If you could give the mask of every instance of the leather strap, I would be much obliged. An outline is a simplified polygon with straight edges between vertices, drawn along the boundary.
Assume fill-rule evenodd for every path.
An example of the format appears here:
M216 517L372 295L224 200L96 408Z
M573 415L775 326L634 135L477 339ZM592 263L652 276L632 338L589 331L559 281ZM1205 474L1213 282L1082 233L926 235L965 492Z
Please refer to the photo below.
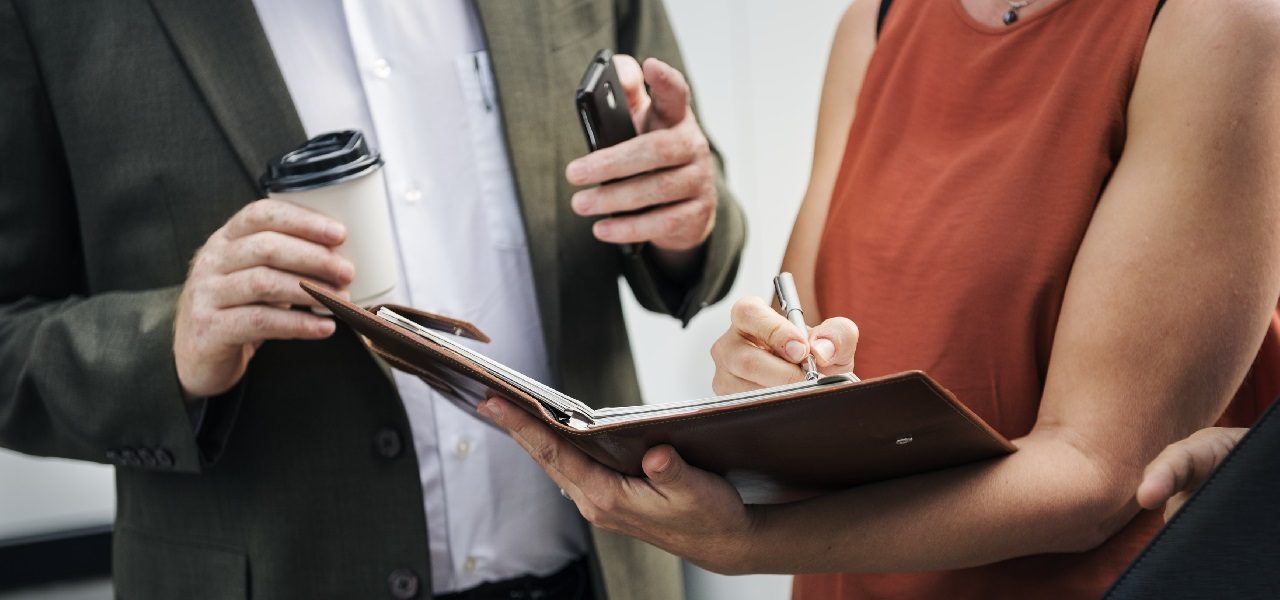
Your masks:
M882 30L884 22L893 0L881 0L877 17L876 34L877 40Z

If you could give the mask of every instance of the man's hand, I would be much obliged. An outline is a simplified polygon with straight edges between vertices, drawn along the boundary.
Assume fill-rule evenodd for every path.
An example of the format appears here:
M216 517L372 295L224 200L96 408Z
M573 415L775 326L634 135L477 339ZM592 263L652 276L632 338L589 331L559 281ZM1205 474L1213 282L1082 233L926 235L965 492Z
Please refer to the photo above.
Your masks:
M852 372L859 332L856 325L846 318L836 316L803 333L759 297L745 297L734 304L731 313L731 327L712 345L711 354L716 366L713 387L715 393L721 395L802 381L806 374L800 365L811 351L820 374L829 375Z
M685 463L671 446L663 445L650 449L641 460L645 477L624 476L603 466L519 408L500 398L489 398L478 407L479 412L507 431L539 464L577 507L585 519L598 527L643 540L710 570L725 573L740 572L752 538L754 519L734 487L725 479Z
M334 333L335 325L331 319L289 309L289 305L318 305L298 286L301 277L323 281L340 291L352 281L355 267L333 250L345 240L346 230L342 223L310 210L282 201L260 200L242 209L210 237L193 259L190 273L180 296L175 320L174 351L178 376L185 398L192 399L213 396L229 390L241 379L255 350L266 339L323 339Z
M1143 478L1136 495L1138 503L1145 509L1153 510L1165 505L1164 517L1167 522L1174 515L1235 446L1248 430L1244 428L1232 428L1210 427L1198 431L1187 438L1168 446L1146 467Z
M646 209L642 214L601 219L593 225L593 234L601 241L617 244L649 242L657 249L659 258L679 260L679 255L695 250L707 239L715 224L716 205L715 168L708 142L690 109L690 91L683 74L657 59L646 59L643 68L630 56L614 55L614 64L626 93L638 136L625 142L589 154L570 163L566 170L566 179L575 186L600 186L576 192L571 201L572 209L581 216L601 216Z

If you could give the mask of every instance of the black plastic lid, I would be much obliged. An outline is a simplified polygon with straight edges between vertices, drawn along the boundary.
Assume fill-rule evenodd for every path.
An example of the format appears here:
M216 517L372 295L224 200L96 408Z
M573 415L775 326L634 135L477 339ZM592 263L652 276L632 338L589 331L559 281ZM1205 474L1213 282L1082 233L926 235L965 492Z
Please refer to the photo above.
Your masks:
M298 148L268 162L266 170L259 183L269 192L284 192L299 191L321 187L357 177L373 171L383 164L379 154L370 151L362 133L357 129L323 134L312 138Z

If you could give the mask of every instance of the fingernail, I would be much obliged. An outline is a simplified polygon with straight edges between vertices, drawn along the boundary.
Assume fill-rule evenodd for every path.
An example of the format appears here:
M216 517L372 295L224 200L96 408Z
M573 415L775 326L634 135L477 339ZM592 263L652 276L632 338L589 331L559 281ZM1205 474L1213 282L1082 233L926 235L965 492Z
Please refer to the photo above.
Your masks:
M329 240L340 241L345 238L346 229L345 226L340 223L332 222L325 226L325 234Z
M660 464L654 467L654 474L660 474L667 470L671 463L671 457L667 456L665 460Z
M614 227L602 221L603 222L598 222L593 226L593 230L595 237L603 241L610 241L607 239L612 237L614 233Z
M575 212L580 215L585 215L589 213L593 204L588 196L583 193L575 193L571 200L571 205Z
M355 269L353 263L345 260L341 262L339 269L339 276L345 281L350 282L354 277Z
M571 183L585 179L586 173L585 167L580 160L576 160L570 163L569 163L566 169L566 177Z
M834 354L834 345L830 340L823 338L819 338L812 343L812 349L822 362L826 363L831 359Z
M786 343L785 348L785 354L791 362L797 363L805 358L806 352L805 345L799 341L791 340Z

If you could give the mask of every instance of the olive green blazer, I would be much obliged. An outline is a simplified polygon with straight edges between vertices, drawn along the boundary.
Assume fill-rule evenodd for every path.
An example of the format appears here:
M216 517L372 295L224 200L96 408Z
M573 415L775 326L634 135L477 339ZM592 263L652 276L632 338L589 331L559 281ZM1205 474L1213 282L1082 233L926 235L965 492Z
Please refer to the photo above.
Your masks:
M340 598L429 597L427 527L406 415L388 374L344 327L324 342L268 342L260 348L240 386L210 402L197 433L181 399L171 350L175 301L195 250L238 209L262 195L254 181L268 159L302 142L305 135L250 0L0 0L0 445L20 452L118 464L114 564L116 591L124 598ZM723 297L732 282L745 235L741 211L721 184L718 217L700 277L690 283L663 281L644 261L593 240L589 222L570 213L563 168L585 149L570 97L593 51L606 47L683 66L663 7L658 0L475 0L491 55L531 258L546 345L558 385L571 395L605 405L641 402L616 283L622 275L645 307L688 321L698 309ZM596 584L613 599L679 597L681 584L676 559L639 542L595 532Z

